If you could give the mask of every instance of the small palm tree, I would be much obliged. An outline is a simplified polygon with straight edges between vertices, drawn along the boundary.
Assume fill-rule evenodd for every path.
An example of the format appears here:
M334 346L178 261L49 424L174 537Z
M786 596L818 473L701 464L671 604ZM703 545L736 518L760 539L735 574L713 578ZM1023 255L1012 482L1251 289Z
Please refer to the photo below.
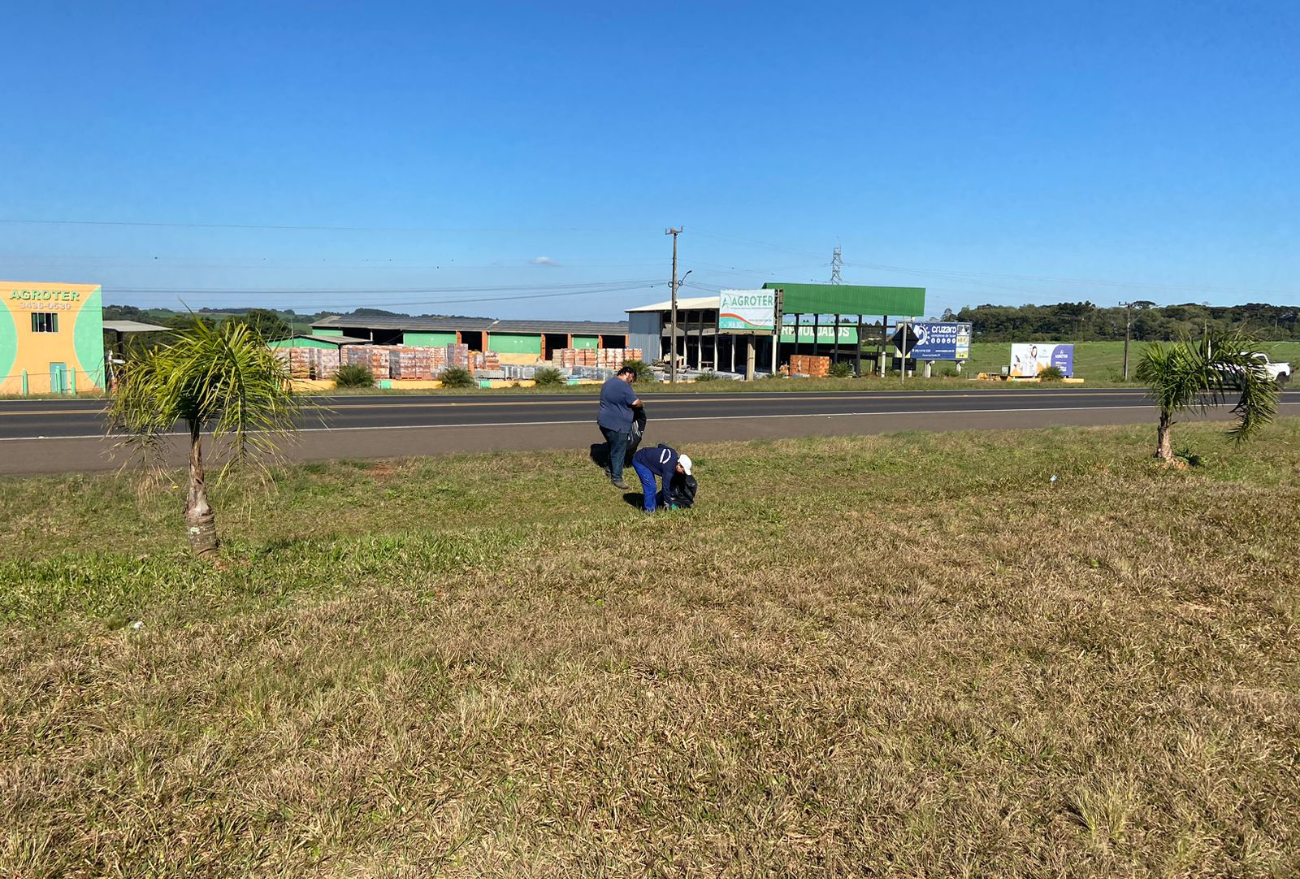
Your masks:
M1242 396L1232 411L1238 419L1228 434L1238 444L1252 437L1274 417L1280 391L1257 356L1258 349L1253 339L1236 332L1209 333L1199 342L1188 340L1170 344L1152 343L1142 352L1135 374L1137 379L1148 386L1159 410L1156 457L1167 462L1174 461L1171 434L1175 414L1184 411L1204 412L1208 406L1223 403L1231 389L1239 389Z
M293 427L298 404L293 395L286 366L247 324L229 321L214 327L197 320L177 331L174 342L142 352L126 366L121 384L108 406L109 433L127 434L120 444L133 449L149 462L164 437L183 421L189 433L189 484L184 511L188 540L195 555L209 558L219 547L214 512L209 502L202 448L202 431L208 426L219 455L225 459L218 481L233 464L253 458L259 461L277 450L280 441Z

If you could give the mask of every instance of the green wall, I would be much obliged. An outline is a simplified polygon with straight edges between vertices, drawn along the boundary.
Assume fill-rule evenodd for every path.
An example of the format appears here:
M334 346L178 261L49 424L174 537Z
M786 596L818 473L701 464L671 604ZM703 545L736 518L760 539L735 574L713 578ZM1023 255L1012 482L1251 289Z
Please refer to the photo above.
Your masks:
M535 334L522 334L490 333L487 346L488 350L498 353L517 354L535 354L540 356L542 352L542 336Z
M440 347L456 343L456 334L452 332L403 332L403 344L410 346L433 347Z
M572 337L572 347L576 349L594 349L599 348L598 337L594 336L575 336Z
M12 312L0 302L0 386L4 385L9 377L14 376L14 365L17 360L18 337L16 324Z
M342 329L317 329L312 331L311 335L324 336L341 336L345 334Z
M75 313L75 322L73 332L75 354L81 371L87 374L95 387L103 387L105 355L102 309L102 291L98 288L87 296L81 309Z

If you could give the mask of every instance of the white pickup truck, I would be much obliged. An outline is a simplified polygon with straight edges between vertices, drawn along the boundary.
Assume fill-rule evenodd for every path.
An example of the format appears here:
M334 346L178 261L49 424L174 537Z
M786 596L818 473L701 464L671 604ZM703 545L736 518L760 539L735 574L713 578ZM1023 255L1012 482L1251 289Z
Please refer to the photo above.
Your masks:
M1268 375L1279 385L1286 385L1292 377L1292 365L1286 362L1271 361L1267 355L1263 353L1254 354L1256 360L1264 367ZM1239 384L1239 382L1228 382L1232 384Z
M1266 354L1260 353L1257 358L1265 367L1268 373L1278 384L1283 385L1288 383L1292 374L1292 366L1287 362L1279 362L1271 361Z

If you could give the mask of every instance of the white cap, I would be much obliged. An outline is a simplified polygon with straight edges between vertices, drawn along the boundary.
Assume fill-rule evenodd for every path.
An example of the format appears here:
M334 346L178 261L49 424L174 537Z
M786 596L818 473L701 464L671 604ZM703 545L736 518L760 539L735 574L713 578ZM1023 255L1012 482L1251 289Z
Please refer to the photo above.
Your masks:
M689 456L683 454L679 456L678 462L687 476L692 475L692 461Z

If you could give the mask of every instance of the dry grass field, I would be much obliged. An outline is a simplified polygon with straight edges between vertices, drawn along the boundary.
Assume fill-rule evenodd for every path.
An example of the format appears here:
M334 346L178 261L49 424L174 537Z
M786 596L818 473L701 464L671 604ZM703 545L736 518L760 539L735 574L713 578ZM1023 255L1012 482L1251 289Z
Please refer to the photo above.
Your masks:
M1207 462L1191 471L1162 470L1149 461L1154 428L834 438L698 447L701 506L645 520L576 452L307 465L276 471L267 491L245 477L216 492L225 550L216 568L186 558L177 489L139 501L128 481L84 476L0 481L0 875L29 877L1054 876L1289 876L1300 872L1300 421L1289 420L1237 452L1212 425L1180 425L1175 446L1191 443Z

